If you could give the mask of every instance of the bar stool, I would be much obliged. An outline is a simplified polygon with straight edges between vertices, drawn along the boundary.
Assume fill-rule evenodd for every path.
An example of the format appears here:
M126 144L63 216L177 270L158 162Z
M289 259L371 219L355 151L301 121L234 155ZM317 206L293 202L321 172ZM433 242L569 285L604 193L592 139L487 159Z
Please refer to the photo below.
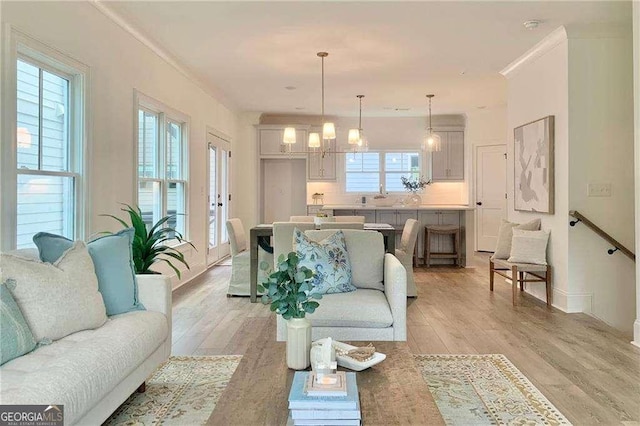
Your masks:
M456 225L427 225L425 228L424 253L425 267L430 267L431 259L455 259L455 266L461 266L460 233L460 228ZM431 252L431 238L436 235L450 236L453 238L454 250L453 252Z

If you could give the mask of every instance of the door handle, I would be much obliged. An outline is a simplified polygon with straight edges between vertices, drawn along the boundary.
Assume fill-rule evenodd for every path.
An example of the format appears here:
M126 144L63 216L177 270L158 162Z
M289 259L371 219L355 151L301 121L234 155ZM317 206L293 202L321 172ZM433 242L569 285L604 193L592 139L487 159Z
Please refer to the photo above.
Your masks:
M219 202L216 204L221 207L222 205L223 207L223 203Z
M482 206L483 203L480 201L475 203L479 206Z

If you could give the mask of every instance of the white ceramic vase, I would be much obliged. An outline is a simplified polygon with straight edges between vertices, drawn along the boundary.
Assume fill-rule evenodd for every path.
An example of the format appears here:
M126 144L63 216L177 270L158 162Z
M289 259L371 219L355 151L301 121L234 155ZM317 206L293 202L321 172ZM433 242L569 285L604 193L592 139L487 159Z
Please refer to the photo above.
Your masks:
M286 321L287 325L287 333L286 352L287 364L290 369L299 370L303 370L309 367L310 363L311 335L311 324L309 320L305 318L293 318Z

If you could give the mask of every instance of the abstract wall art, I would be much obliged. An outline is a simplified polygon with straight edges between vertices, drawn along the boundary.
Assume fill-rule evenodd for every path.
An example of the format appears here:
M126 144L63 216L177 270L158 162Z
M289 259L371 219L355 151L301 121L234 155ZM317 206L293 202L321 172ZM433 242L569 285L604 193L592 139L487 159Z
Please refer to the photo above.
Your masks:
M514 128L514 210L554 214L554 116L549 116Z

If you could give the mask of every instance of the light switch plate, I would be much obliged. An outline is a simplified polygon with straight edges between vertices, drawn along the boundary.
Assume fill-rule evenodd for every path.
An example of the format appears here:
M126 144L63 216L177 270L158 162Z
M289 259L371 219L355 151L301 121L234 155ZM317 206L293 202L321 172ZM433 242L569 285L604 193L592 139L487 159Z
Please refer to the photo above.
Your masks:
M609 183L592 183L588 185L588 197L611 197L612 189L612 185Z

